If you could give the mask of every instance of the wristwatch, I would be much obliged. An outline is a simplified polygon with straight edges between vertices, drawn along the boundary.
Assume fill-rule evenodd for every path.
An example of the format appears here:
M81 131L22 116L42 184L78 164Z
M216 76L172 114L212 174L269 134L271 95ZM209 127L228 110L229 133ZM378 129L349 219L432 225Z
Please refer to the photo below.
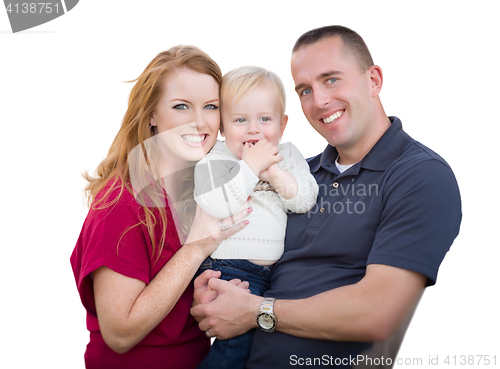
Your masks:
M273 312L274 301L277 299L273 298L265 298L261 305L260 311L257 317L257 323L261 329L265 332L274 332L277 324L277 319Z

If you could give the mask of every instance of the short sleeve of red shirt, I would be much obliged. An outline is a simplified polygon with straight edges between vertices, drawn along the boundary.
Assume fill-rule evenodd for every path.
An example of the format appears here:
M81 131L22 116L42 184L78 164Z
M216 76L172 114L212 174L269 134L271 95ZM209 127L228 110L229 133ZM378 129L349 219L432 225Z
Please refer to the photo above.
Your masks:
M106 266L116 272L128 277L138 279L148 284L150 280L151 258L152 248L146 227L140 223L142 209L135 201L132 195L124 188L119 200L113 205L100 209L91 209L86 219L77 244L71 260L78 288L85 308L96 316L90 273L102 266ZM109 195L109 202L120 194L120 190L116 189Z

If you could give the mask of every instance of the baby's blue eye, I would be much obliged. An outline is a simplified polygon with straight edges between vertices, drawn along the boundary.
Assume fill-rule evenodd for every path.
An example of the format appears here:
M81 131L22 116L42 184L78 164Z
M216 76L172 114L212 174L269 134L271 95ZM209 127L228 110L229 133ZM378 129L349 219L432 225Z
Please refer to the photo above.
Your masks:
M267 122L271 120L270 118L266 117L262 117L261 120L265 122Z
M243 123L247 120L244 118L239 118L235 120L237 121L235 122L242 123Z

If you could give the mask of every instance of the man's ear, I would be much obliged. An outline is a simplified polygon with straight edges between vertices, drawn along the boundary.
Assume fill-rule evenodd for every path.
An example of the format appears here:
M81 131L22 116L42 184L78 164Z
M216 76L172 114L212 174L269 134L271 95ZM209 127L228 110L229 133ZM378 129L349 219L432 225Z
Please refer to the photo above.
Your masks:
M288 121L288 117L285 113L285 115L283 115L280 126L280 137L282 136L286 127Z
M376 65L372 65L367 71L367 73L369 73L371 84L372 94L371 92L372 97L374 97L378 96L382 88L383 82L383 75L382 71L380 67Z

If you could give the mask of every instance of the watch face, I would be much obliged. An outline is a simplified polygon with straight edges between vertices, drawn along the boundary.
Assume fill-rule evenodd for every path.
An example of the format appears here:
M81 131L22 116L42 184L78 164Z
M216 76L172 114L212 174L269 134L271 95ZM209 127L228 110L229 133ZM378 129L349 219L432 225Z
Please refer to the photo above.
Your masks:
M274 328L275 326L275 319L270 315L266 313L261 313L258 317L258 323L261 328L265 330L270 330Z

